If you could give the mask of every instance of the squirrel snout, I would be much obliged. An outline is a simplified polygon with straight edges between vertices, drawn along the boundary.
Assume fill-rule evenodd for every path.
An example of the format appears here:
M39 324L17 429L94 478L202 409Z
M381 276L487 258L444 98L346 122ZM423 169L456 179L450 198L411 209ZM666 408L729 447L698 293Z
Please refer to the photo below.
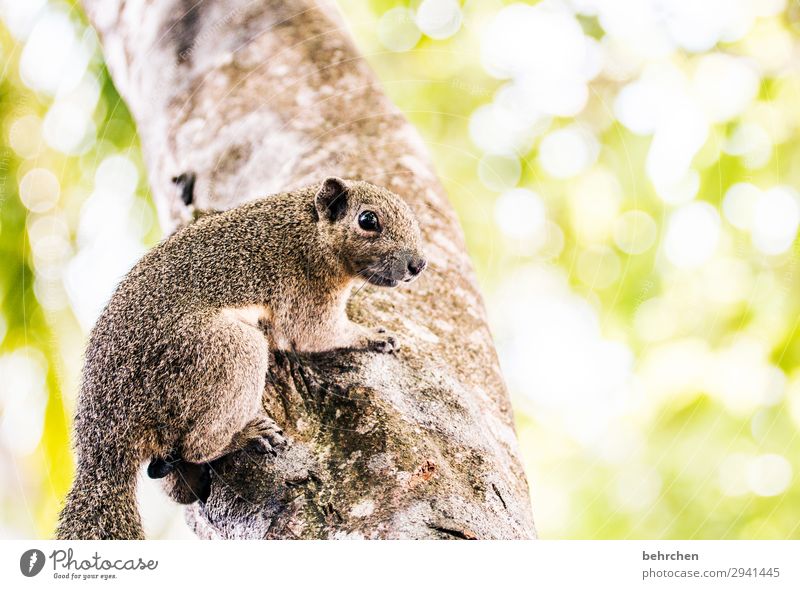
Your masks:
M427 265L427 262L424 258L418 257L412 259L408 262L407 269L410 276L415 277L423 271Z

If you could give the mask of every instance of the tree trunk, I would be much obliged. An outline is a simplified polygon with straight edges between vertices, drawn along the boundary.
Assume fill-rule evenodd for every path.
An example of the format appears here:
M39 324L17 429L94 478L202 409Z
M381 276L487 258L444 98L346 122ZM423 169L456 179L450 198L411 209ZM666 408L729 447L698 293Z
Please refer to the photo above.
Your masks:
M411 287L388 290L366 287L355 296L347 309L353 319L371 325L383 325L399 334L403 347L397 356L338 351L316 356L276 353L264 399L266 409L285 430L290 447L260 461L241 452L215 463L209 500L189 506L186 518L202 538L535 538L527 485L519 457L510 404L459 225L417 133L384 95L370 69L352 44L333 5L306 0L85 0L86 9L101 37L111 75L137 121L153 192L164 228L173 228L186 220L182 198L201 209L226 209L265 195L321 181L326 175L363 179L388 187L408 201L420 220L430 268Z

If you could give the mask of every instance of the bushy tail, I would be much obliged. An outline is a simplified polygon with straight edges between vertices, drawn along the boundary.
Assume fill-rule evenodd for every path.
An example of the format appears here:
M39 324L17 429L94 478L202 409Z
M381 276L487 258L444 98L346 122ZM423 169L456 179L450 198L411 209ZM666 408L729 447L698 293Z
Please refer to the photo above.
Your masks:
M137 473L140 461L135 455L110 451L93 451L80 457L76 476L60 516L56 534L57 539L81 540L88 539L145 539L136 499Z

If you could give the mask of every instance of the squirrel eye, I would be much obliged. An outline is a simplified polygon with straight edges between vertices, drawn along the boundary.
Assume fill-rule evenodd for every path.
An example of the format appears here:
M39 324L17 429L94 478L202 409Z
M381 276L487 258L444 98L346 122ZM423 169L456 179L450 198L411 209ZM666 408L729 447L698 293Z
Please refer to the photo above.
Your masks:
M372 232L379 232L381 228L376 214L372 211L367 210L359 214L358 221L359 227L365 231Z

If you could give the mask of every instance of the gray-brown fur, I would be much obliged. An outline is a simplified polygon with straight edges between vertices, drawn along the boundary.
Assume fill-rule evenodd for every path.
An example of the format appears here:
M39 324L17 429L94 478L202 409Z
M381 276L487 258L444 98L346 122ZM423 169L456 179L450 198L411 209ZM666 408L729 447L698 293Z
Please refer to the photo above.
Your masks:
M343 347L393 353L398 343L385 329L369 330L348 320L344 308L353 286L367 281L384 287L411 280L424 268L419 229L410 208L395 194L370 184L329 178L321 184L269 197L200 220L173 235L147 254L125 277L96 324L89 341L75 423L75 443L78 455L77 475L61 515L57 535L61 539L143 538L143 532L135 501L135 479L142 461L176 455L188 463L206 463L255 442L268 450L285 443L277 426L263 411L261 403L271 351L322 352ZM172 496L183 503L193 499L192 485L172 486ZM376 213L380 231L362 230L364 210ZM177 472L198 476L196 469L182 465Z
M206 502L195 502L185 510L190 527L200 538L389 538L420 539L467 537L514 539L536 537L528 487L514 425L511 402L503 380L480 290L458 219L425 145L428 139L444 159L471 166L472 154L450 150L448 137L420 135L387 96L374 72L353 44L341 14L329 0L203 0L192 39L172 25L186 10L183 0L81 0L100 38L110 74L136 121L151 190L164 228L188 222L183 191L172 179L183 173L196 174L191 203L201 211L229 209L265 195L308 185L330 174L367 180L397 192L414 211L420 223L429 267L412 289L387 290L367 286L349 300L348 315L365 324L381 324L402 336L403 347L397 355L336 351L320 355L276 354L271 364L264 404L293 442L273 459L238 452L215 462ZM450 177L449 193L490 217L491 203ZM473 247L492 252L489 236L480 232L481 220L463 216ZM494 270L501 272L490 253L484 275L491 283ZM383 68L389 88L399 87L391 68ZM409 108L431 110L424 103Z

